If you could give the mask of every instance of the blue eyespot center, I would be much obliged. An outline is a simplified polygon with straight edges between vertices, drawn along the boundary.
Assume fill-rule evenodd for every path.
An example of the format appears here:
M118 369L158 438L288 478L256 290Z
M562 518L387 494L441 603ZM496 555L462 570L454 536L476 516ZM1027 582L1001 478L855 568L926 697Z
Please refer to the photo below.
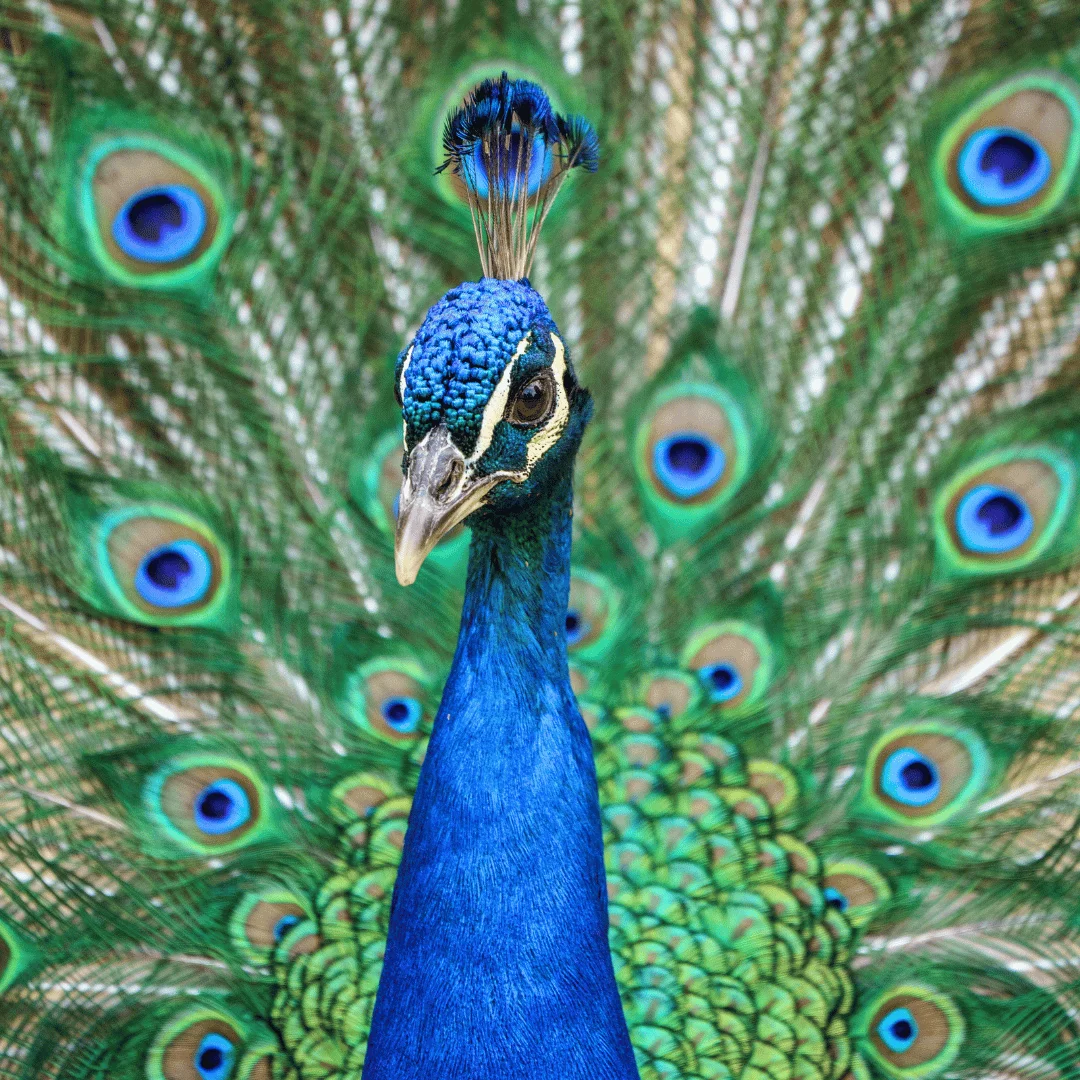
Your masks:
M565 629L567 642L571 647L583 640L591 632L591 625L578 610L572 608L567 611L565 622Z
M421 718L422 710L420 703L416 699L409 697L390 697L383 701L380 708L381 714L387 725L396 731L403 733L410 733L416 730Z
M881 782L882 791L890 798L907 806L924 806L934 801L941 793L941 783L937 767L928 757L911 748L902 748L893 751L885 762Z
M519 127L515 125L508 141L497 152L496 172L502 174L502 182L507 189L506 194L522 194L519 174L523 174L528 159L527 193L531 196L536 194L544 182L551 176L554 162L551 149L547 145L542 133L534 136L530 155ZM488 173L484 160L484 143L480 140L476 141L464 179L479 198L487 198L490 186Z
M243 826L251 817L251 808L248 795L240 784L230 779L221 779L209 785L199 792L194 801L194 814L196 826L202 831L210 835L222 835Z
M175 608L197 603L205 597L212 583L213 567L209 556L203 547L193 540L181 539L153 549L145 555L136 572L134 585L139 596L148 603L161 608Z
M957 533L963 546L972 552L992 554L1006 553L1017 549L1029 539L1035 528L1034 518L1022 496L1015 492L993 485L979 485L967 493L961 500L956 512Z
M846 911L849 906L849 902L846 896L834 887L829 886L824 888L823 893L826 905L842 912Z
M227 1080L231 1073L235 1052L233 1044L222 1035L212 1032L203 1037L194 1055L195 1068L202 1080Z
M713 440L702 434L694 432L679 432L659 440L654 447L653 464L655 474L661 483L675 496L681 498L693 498L709 490L723 475L726 465L725 451Z
M962 148L957 165L960 181L964 189L972 199L984 206L1003 207L1020 203L1038 193L1050 179L1053 169L1049 154L1033 136L1013 128L991 127L973 133Z
M186 257L194 251L203 237L207 224L207 211L200 196L192 188L181 185L166 185L146 189L133 195L121 208L112 225L113 238L122 251L132 258L149 263L170 263Z
M273 929L273 934L274 940L279 942L291 928L300 922L299 916L290 913L283 916L278 920Z
M712 701L717 702L724 702L732 700L742 692L744 683L740 674L736 667L729 663L719 663L703 667L699 672L699 677L709 693Z
M918 1024L909 1009L901 1007L891 1011L878 1023L877 1033L888 1049L896 1053L902 1053L910 1049L918 1037Z

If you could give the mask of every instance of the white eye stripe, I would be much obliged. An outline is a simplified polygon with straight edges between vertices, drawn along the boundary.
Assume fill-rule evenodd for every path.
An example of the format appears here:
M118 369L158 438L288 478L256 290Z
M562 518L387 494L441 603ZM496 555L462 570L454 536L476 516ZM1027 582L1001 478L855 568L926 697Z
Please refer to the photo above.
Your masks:
M511 378L515 364L528 348L531 338L531 331L519 343L514 354L504 369L497 385L485 407L480 431L474 451L466 461L466 466L471 466L480 459L490 446L493 439L495 428L504 415L509 395Z
M555 349L555 354L551 367L555 385L556 403L551 418L533 435L528 444L527 455L527 465L529 469L556 443L563 433L569 418L569 402L564 385L566 366L565 352L563 344L556 334L550 333Z
M406 373L411 361L414 346L410 345L405 358L399 378L399 397L403 403L405 399L406 383ZM403 417L403 443L407 445L407 425Z

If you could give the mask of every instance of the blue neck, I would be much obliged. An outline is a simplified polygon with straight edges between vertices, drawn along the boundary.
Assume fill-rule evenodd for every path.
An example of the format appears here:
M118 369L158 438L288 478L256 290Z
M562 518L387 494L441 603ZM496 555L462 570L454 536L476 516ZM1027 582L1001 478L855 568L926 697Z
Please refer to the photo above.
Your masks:
M568 478L547 501L515 516L474 523L466 595L458 646L415 795L392 907L386 955L373 1017L363 1080L637 1080L637 1072L614 979L607 937L607 907L599 808L590 740L570 690L564 630L569 578L571 498Z

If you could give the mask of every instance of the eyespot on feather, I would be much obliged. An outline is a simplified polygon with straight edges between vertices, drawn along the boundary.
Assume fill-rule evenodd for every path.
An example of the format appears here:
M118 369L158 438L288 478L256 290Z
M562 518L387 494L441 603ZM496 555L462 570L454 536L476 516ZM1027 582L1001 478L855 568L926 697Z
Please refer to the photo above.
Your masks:
M922 1080L938 1075L956 1060L964 1041L965 1025L962 1014L951 998L935 989L917 984L907 984L894 987L873 997L860 1012L855 1027L868 1057L893 1080Z
M149 776L143 785L143 805L150 817L172 841L193 853L209 855L231 851L251 843L264 835L269 823L270 805L264 785L247 765L240 761L214 755L190 754L176 759Z
M641 699L645 705L654 710L665 720L676 720L696 705L701 696L701 687L694 678L681 671L674 670L653 672L644 677L641 695Z
M1063 73L1047 70L1013 76L984 91L949 124L941 137L934 158L934 179L940 197L951 217L972 232L989 234L1024 229L1058 208L1074 181L1080 161L1080 87Z
M241 1026L224 1012L209 1008L194 1008L184 1012L165 1025L150 1046L146 1061L147 1080L231 1080L244 1047L244 1039Z
M82 162L77 210L93 261L113 280L131 287L165 289L189 286L214 268L229 240L234 215L218 179L196 156L175 143L142 130L119 133L104 132L95 139Z
M243 896L233 910L229 923L230 939L240 954L248 960L261 965L269 962L278 944L293 926L312 918L312 913L307 900L293 891L277 885L268 884Z
M575 566L571 571L569 600L565 623L568 651L578 659L594 661L606 653L617 635L621 600L619 592L599 573Z
M728 620L703 627L689 638L681 654L681 664L696 674L707 700L727 710L747 709L760 700L772 679L774 667L774 653L766 633L756 626L741 620Z
M638 423L634 445L634 467L646 504L657 527L670 539L690 532L713 519L743 483L750 470L751 441L750 425L739 401L725 386L703 382L679 382L669 385L655 395Z
M273 949L273 960L280 964L288 964L302 955L308 955L317 951L322 946L322 940L319 935L317 923L311 917L294 921L290 919L278 938Z
M228 546L218 539L213 529L197 516L178 507L161 504L137 504L110 511L98 521L92 555L92 568L105 593L124 617L150 626L220 626L230 621L227 611L229 596L234 590L232 562Z
M415 742L421 735L427 679L420 666L406 659L371 661L346 678L343 706L347 716L360 728L385 741L398 744Z
M1035 446L1003 450L982 456L955 475L941 488L934 504L935 543L943 570L953 574L982 574L1007 572L1023 568L1048 553L1063 533L1076 498L1076 466L1067 455L1052 447Z
M886 879L872 867L857 859L826 860L822 882L825 903L841 911L853 927L860 928L870 920L874 914L891 896L891 890Z
M399 787L391 778L374 773L360 773L346 777L335 784L330 794L330 806L333 816L340 822L347 825L370 819L381 805L400 795Z
M921 827L946 821L965 808L987 786L991 760L982 739L972 730L955 725L927 721L898 726L880 737L871 750L864 775L863 801L871 813L901 824Z

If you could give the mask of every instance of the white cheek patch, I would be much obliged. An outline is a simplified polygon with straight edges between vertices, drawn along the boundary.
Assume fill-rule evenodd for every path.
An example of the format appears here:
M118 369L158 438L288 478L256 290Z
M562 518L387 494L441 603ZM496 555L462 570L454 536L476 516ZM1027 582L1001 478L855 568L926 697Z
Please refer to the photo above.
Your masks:
M570 409L569 402L564 386L564 378L566 371L566 363L564 346L558 336L551 332L551 336L555 349L555 354L551 367L555 385L556 403L550 420L534 434L528 443L527 456L527 465L529 469L559 440L568 422Z
M466 461L466 466L471 466L482 458L490 446L493 439L495 428L504 415L509 395L511 378L516 361L523 355L530 344L531 332L520 341L514 354L506 366L485 408L480 431L474 451Z
M400 400L404 402L406 394L406 373L411 361L414 346L410 345L403 363L398 386ZM407 426L403 416L403 443L407 444Z

